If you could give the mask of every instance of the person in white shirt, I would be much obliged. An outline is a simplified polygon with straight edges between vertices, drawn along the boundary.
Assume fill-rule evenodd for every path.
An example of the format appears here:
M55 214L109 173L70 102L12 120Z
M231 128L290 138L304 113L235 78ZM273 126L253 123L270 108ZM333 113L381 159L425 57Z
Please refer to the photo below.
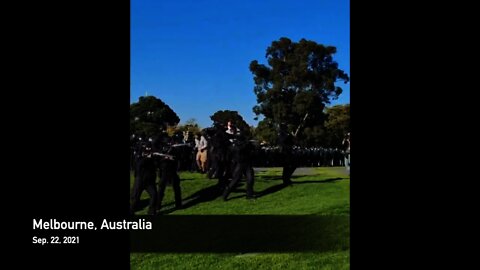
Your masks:
M208 142L202 134L196 134L195 139L195 148L197 149L197 153L196 158L197 165L201 173L205 173L207 169L206 167L207 161L207 152Z

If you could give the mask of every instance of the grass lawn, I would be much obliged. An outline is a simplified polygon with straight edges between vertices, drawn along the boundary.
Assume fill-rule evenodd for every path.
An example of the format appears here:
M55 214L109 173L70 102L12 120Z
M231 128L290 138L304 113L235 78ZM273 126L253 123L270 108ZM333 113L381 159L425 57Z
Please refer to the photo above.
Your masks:
M350 203L349 178L340 168L321 167L309 169L311 175L299 175L293 177L294 186L281 188L281 168L272 168L256 173L254 189L258 196L257 200L251 201L245 199L245 187L243 183L229 196L229 201L225 202L212 191L216 181L208 179L202 174L185 172L180 174L183 201L186 208L178 210L174 209L173 191L171 187L167 187L161 213L172 215L209 214L218 215L304 215L349 216ZM154 253L131 253L131 269L349 269L349 248L335 251L312 253L280 253L242 254L176 254ZM349 239L349 225L345 223L339 237ZM146 214L146 208L137 212L137 214ZM149 195L144 192L142 199L147 200ZM130 183L133 185L133 175Z

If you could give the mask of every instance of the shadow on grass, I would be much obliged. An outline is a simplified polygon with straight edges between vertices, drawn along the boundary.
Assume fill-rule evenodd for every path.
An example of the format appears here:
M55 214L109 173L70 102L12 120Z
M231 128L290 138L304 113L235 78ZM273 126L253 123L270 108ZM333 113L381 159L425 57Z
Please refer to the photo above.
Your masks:
M181 200L185 202L181 208L172 208L158 212L161 215L169 214L177 210L190 208L201 203L212 201L222 195L223 191L217 184L215 184L198 191L191 195ZM174 205L173 201L172 203L167 204L163 205L162 208Z
M338 178L333 178L322 180L316 180L298 181L292 181L293 185L300 184L318 183L324 183L333 182L341 180L346 180L350 178L346 178L336 177Z
M150 199L140 199L140 200L137 204L135 210L134 210L135 212L144 210L147 206L148 207Z
M173 202L163 205L164 210L157 212L161 215L169 214L178 210L185 209L192 207L199 204L215 200L223 194L223 189L216 184L215 184L196 192L188 197L182 199L182 202L186 202L180 209L175 207L167 209L164 209L174 205ZM292 185L287 185L287 186L282 183L269 187L261 191L255 193L255 198L260 198L274 193L280 191L285 188L303 184L313 184L334 182L336 181L349 179L347 178L342 178L338 177L336 178L331 178L323 180L292 181ZM238 184L232 193L245 193L240 195L234 196L229 198L228 201L232 200L246 197L246 189L238 188ZM143 209L148 206L149 200L147 199L142 199L139 204L139 209ZM291 179L294 180L303 176L292 176ZM275 176L271 179L279 178Z
M264 180L268 181L275 180L282 180L282 176L280 175L267 175L263 176L255 176L258 177L258 180ZM309 175L294 175L296 176L292 176L291 179L295 179L307 176Z
M267 188L265 190L255 193L255 198L259 198L279 191L285 188L286 186L282 184L278 184ZM227 200L231 200L241 198L246 198L246 194L242 194L244 195L238 195L230 198Z
M272 186L265 189L256 193L255 196L256 198L260 198L279 191L287 187L291 187L296 185L307 184L325 183L334 182L336 181L348 179L349 178L342 178L338 177L336 178L332 178L323 180L297 181L292 181L292 185L284 185L283 183ZM229 200L246 197L246 195L240 195L229 198ZM292 176L291 178L292 180L299 177L301 176L295 176L297 177Z

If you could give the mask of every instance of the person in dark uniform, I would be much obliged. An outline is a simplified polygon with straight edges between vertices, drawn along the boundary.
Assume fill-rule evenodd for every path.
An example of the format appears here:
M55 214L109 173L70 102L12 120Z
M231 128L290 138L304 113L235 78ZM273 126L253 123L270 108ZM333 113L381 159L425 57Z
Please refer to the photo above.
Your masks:
M229 195L236 186L244 174L246 177L246 195L247 199L254 199L253 184L254 186L254 173L252 165L252 160L253 146L249 140L243 134L239 134L233 141L232 148L232 158L234 162L234 167L232 175L232 180L229 185L225 189L223 195L224 201L227 201Z
M150 197L149 207L148 212L149 215L156 215L156 204L157 194L155 185L156 175L156 168L153 156L152 155L152 147L151 143L147 142L143 142L140 146L138 155L136 159L135 178L133 190L131 200L132 200L130 212L133 215L139 203L142 192L146 190Z
M130 137L130 171L134 171L135 169L135 153L136 147L138 140L138 139L135 134L132 134Z
M344 161L346 169L350 175L350 132L348 132L345 136L343 141L342 142L345 151L345 155L344 157L345 161Z
M278 142L280 149L280 161L283 166L282 176L283 184L286 185L292 185L291 177L296 168L296 162L294 158L293 151L294 139L293 135L289 133L286 124L280 124L278 138Z
M221 125L216 125L212 131L211 142L211 155L212 159L211 168L212 177L219 179L217 185L222 191L228 183L230 172L231 157L230 152L230 148L231 144L230 139L233 135L229 135Z
M172 145L172 143L167 136L164 134L155 139L154 144L154 154L157 158L157 165L159 168L159 177L157 205L156 209L160 211L167 184L171 184L173 188L174 192L175 201L175 205L178 209L182 207L182 203L180 183L180 179L177 173L177 165L175 149Z

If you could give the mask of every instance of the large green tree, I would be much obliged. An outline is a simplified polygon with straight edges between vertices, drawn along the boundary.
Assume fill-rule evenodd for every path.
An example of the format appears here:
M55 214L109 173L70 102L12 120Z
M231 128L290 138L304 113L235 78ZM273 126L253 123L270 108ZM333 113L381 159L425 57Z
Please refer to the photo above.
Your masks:
M261 64L256 60L252 61L249 67L254 76L254 89L257 99L257 105L252 109L257 116L264 115L263 121L269 121L263 126L277 126L281 123L286 123L290 132L294 134L301 140L305 140L312 134L318 135L322 133L325 116L323 112L326 104L330 104L331 100L336 99L342 92L342 88L336 85L339 80L348 83L350 77L338 67L338 63L333 60L333 56L336 52L336 48L332 46L325 46L312 41L302 39L298 42L293 42L287 38L281 38L277 41L273 41L266 51L267 65ZM298 133L302 131L309 131L310 135Z
M255 128L254 133L254 138L261 143L265 143L271 145L275 145L277 140L277 132L274 123L268 119L267 119L260 121L257 127Z
M344 105L338 105L331 107L327 108L326 112L327 116L327 121L325 122L326 138L328 146L335 148L342 148L342 142L344 138L346 133L350 132L350 104L346 104Z
M153 136L163 130L166 130L168 126L174 126L178 124L180 120L176 113L166 104L161 100L153 96L147 96L145 97L140 97L139 101L130 105L130 128L132 133L144 133L148 136Z
M201 127L200 126L195 118L190 118L182 125L178 125L176 129L182 132L188 131L194 134L198 133L201 131Z

